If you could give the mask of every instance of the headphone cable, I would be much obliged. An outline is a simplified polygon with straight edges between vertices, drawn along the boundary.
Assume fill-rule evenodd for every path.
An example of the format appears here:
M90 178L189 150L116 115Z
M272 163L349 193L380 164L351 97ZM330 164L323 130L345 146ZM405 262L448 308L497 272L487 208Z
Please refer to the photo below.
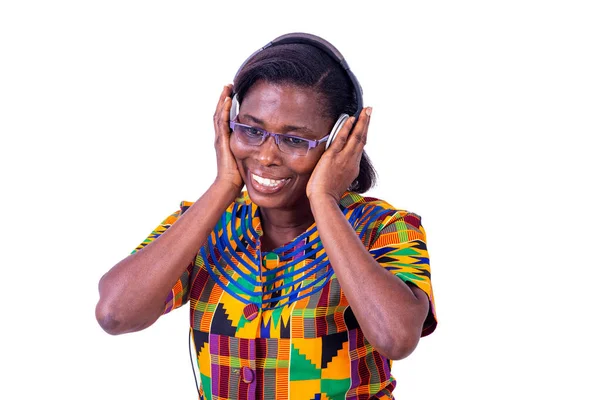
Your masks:
M191 338L193 333L193 329L191 326L190 329L188 337L188 346L191 364L194 377L195 385L197 393L198 391L199 399L203 399L200 393L200 389L198 383L198 382L195 371L194 363L192 355L192 348Z

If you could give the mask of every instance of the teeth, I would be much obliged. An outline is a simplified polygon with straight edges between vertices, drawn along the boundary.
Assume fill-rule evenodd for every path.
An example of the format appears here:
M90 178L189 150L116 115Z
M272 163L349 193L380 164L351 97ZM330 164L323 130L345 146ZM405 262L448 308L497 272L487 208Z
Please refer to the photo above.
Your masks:
M274 187L278 185L284 181L286 179L276 180L265 178L252 174L252 178L256 181L262 185L272 187Z

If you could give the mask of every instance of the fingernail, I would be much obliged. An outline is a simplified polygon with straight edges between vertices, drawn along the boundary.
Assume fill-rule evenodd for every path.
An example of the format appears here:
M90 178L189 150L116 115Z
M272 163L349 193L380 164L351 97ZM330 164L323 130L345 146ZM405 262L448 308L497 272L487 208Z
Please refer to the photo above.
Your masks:
M365 111L367 115L368 116L370 117L371 116L372 108L373 107L369 107L365 109L367 110Z

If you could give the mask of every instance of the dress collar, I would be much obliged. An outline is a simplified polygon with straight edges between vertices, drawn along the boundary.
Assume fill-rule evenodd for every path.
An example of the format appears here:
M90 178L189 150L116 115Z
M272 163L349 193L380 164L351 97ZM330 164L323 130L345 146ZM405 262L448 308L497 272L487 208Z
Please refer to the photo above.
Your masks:
M260 208L251 200L247 191L243 191L240 196L235 200L237 204L248 206L249 210L246 215L246 220L249 224L253 233L256 233L256 240L259 240L263 233L263 231L260 219ZM357 193L346 191L342 196L339 204L344 214L347 208L353 208L353 206L364 202L364 198ZM309 228L289 243L295 242L303 236L305 236L310 233L316 231L316 224L315 221Z

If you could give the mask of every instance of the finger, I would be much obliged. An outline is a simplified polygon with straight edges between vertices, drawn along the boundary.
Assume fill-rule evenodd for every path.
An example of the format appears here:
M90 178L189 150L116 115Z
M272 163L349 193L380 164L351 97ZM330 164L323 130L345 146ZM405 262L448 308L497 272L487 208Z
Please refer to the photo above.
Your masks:
M355 120L355 117L349 117L344 123L342 127L338 132L330 146L330 149L334 152L340 152L345 146L348 140L349 135Z
M362 149L366 143L367 139L368 126L370 121L370 114L372 110L371 106L362 110L358 120L351 132L349 140L351 142L353 149Z
M222 91L214 113L213 118L215 119L219 116L224 103L225 98L229 97L231 95L233 86L230 84L224 86Z
M230 131L229 122L229 115L232 104L231 97L225 97L222 104L219 114L215 120L215 131L217 135L222 135L228 137Z
M367 144L368 134L370 123L372 112L372 107L368 107L365 112L367 115L367 122L364 134L365 135L364 140L364 145L366 145Z
M228 96L231 94L232 86L230 85L226 85L223 90L220 97L220 101L218 105L213 118L215 133L217 136L221 134L229 133L229 114L231 107L231 98Z

